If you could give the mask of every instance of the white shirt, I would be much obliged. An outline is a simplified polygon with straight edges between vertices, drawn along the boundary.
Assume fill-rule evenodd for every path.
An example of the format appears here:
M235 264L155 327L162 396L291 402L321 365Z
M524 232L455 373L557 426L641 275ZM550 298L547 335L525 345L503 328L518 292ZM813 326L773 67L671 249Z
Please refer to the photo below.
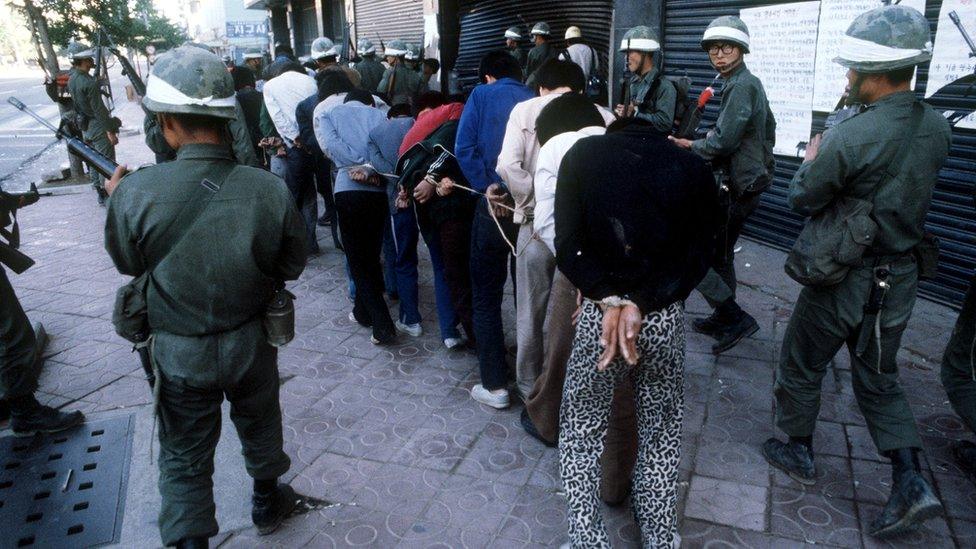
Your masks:
M554 241L555 235L554 220L555 198L559 168L563 157L579 140L587 137L605 134L606 128L598 126L590 126L575 132L566 132L553 137L540 149L537 161L534 182L535 203L533 229L555 256Z
M585 80L589 79L593 72L599 69L599 59L595 50L591 47L582 43L578 43L570 46L565 50L572 61L582 68Z
M307 75L292 71L288 71L266 82L263 93L265 104L275 128L281 136L289 141L293 141L300 134L296 118L296 108L300 102L317 92L315 80Z

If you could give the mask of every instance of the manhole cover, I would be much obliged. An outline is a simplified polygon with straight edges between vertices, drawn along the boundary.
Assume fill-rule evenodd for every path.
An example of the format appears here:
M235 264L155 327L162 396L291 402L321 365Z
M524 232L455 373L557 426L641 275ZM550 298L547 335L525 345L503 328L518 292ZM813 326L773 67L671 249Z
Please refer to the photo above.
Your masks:
M75 429L54 435L40 435L30 438L7 437L0 439L0 522L4 531L0 539L0 547L88 547L119 541L133 427L133 416L129 415L90 422Z

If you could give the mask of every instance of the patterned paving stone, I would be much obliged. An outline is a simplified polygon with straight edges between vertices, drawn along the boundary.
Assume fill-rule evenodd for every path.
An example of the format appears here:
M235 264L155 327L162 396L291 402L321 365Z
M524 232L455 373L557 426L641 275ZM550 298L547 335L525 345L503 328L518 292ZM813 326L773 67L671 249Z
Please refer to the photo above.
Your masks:
M829 498L816 494L809 494L802 491L788 488L773 488L771 494L771 531L775 535L811 543L825 544L842 547L859 547L861 543L858 528L858 521L853 501L836 498Z
M952 537L947 524L944 518L938 517L925 522L922 526L914 531L890 540L884 540L872 537L868 533L871 521L881 513L883 507L869 504L860 504L858 507L862 540L864 549L916 547L949 547L953 545ZM964 544L959 547L966 547Z
M424 518L448 526L475 530L490 535L496 534L518 499L519 489L509 485L457 475L453 475L445 483L425 513Z
M707 441L698 447L695 463L695 473L709 477L764 487L769 485L769 472L770 468L761 454L760 449L756 445L737 442L719 442Z
M764 531L766 527L767 488L695 475L691 479L685 511L686 517L704 520L727 526L757 531Z

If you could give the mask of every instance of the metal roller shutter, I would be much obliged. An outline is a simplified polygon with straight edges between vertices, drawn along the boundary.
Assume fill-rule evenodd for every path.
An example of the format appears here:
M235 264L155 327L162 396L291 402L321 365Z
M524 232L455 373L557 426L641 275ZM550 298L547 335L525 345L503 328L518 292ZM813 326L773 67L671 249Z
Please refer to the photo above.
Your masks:
M385 44L396 38L400 38L410 43L422 46L424 30L423 11L423 0L356 0L354 5L356 32L357 38L368 38L379 46L380 39Z
M959 308L976 264L976 223L973 211L973 189L976 182L976 131L954 128L952 149L940 175L926 227L940 238L942 251L937 279L920 283L920 292L930 299ZM716 0L665 0L665 73L673 75L687 74L693 81L693 93L696 97L715 75L706 55L699 47L699 40L706 26L712 19L721 15L738 15L739 9L787 2ZM804 221L785 205L788 185L801 160L778 156L774 185L764 194L761 205L746 227L746 234L779 248L788 249L793 243ZM927 101L937 109L973 109L976 105L976 96L964 97L966 86L947 86ZM926 11L934 37L942 0L929 0ZM707 108L703 129L715 123L719 102L713 100ZM920 99L927 83L928 69L926 65L919 68L917 88ZM827 113L814 112L813 131L819 134L823 129Z
M468 90L477 84L477 69L480 60L487 52L504 47L504 32L508 27L517 26L523 30L523 48L527 51L531 46L527 37L532 25L540 21L550 24L554 45L560 48L566 47L562 38L567 27L574 25L580 27L585 42L596 50L600 58L600 72L606 78L613 7L611 0L573 0L562 2L555 2L543 0L462 0L460 7L460 44L458 57L455 67L463 89Z
M313 0L295 1L292 8L292 13L294 24L295 53L300 56L309 55L311 44L318 36L318 14Z

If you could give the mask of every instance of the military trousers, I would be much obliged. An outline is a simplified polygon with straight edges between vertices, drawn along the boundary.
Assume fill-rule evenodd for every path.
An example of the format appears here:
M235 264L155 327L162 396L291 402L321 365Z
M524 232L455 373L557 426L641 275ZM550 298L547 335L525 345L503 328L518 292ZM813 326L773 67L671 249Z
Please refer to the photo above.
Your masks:
M854 394L871 436L879 452L905 448L922 448L921 442L910 406L898 381L897 356L903 334L915 303L917 287L917 269L913 261L891 265L890 285L880 317L880 341L873 338L863 359L854 353L864 316L863 309L873 284L873 270L869 268L852 269L846 278L837 285L826 287L805 287L800 293L784 337L779 365L775 376L776 420L778 427L791 436L812 436L821 402L821 383L831 359L845 343L851 354L851 370Z
M976 278L974 278L966 295L963 307L943 356L941 368L941 379L953 408L970 430L976 433L976 357L974 351L976 347Z
M283 450L282 420L279 401L279 379L276 349L268 344L260 320L253 320L234 330L218 334L197 337L160 333L154 335L152 355L158 369L157 381L160 385L158 408L159 419L160 469L158 484L162 500L159 515L159 524L163 545L171 545L186 537L210 537L218 534L213 493L214 456L221 430L221 404L225 396L230 403L230 415L241 441L246 470L252 478L262 480L276 479L289 470L290 460Z
M115 161L115 147L108 138L106 131L102 130L90 130L84 134L85 140L92 148ZM105 178L95 170L89 167L89 174L93 187L100 189L104 189Z
M697 288L713 309L729 299L735 299L737 280L734 264L735 254L734 250L745 223L758 206L762 192L758 193L747 193L733 199L729 205L727 221L718 234L716 240L716 245L711 265L704 278Z
M0 265L0 399L8 400L32 394L37 384L37 373L34 366L36 360L35 333L16 295L8 278L4 267Z

